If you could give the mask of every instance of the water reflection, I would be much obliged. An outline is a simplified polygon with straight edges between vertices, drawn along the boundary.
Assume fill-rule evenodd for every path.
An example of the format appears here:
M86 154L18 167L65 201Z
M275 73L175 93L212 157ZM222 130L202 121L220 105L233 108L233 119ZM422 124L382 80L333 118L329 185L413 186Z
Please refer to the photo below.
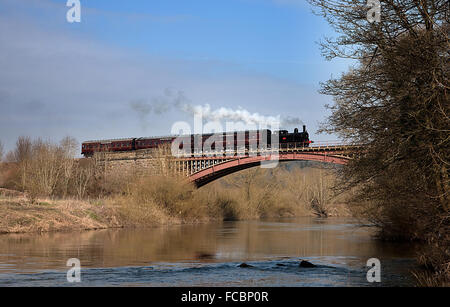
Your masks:
M141 229L121 229L68 233L4 235L0 236L0 277L0 283L11 277L11 273L33 273L45 271L67 270L66 261L70 258L79 258L83 268L154 267L155 266L191 268L196 265L210 264L214 268L222 264L243 262L286 261L289 266L294 265L297 258L311 258L325 265L336 265L341 267L362 269L367 259L375 257L392 265L392 260L412 258L414 251L412 247L404 245L381 243L373 239L371 229L358 227L354 220L339 218L320 219L312 218L299 218L288 220L226 222L197 225L186 225ZM130 283L137 282L130 276ZM208 281L208 273L204 276ZM407 268L402 268L406 274ZM395 266L389 270L396 270Z

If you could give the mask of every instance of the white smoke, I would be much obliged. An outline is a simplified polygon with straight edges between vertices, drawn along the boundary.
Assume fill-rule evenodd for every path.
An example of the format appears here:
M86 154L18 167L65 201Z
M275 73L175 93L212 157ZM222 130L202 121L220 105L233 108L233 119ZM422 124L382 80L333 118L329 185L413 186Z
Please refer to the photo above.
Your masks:
M243 108L239 107L235 110L228 108L223 107L213 110L209 104L201 105L191 105L187 104L183 106L183 110L188 113L194 116L200 116L204 121L208 121L219 122L224 121L241 122L245 124L245 125L262 127L269 126L276 126L280 124L280 116L265 116L258 113L251 113Z
M183 91L178 91L171 89L166 89L163 95L157 96L147 100L135 100L130 103L131 108L138 113L142 122L146 122L146 117L152 113L160 115L173 109L177 109L190 115L202 119L203 122L229 122L240 123L249 127L255 127L260 129L274 127L285 127L304 124L298 117L292 117L268 116L262 115L257 112L252 113L242 107L235 109L224 107L213 109L209 104L199 105L193 105L190 100L186 96Z
M163 95L155 96L148 100L144 99L137 99L130 102L130 107L141 116L146 116L152 113L159 115L169 112L172 107L179 108L189 101L185 96L182 91L175 91L169 88L165 89L165 90Z

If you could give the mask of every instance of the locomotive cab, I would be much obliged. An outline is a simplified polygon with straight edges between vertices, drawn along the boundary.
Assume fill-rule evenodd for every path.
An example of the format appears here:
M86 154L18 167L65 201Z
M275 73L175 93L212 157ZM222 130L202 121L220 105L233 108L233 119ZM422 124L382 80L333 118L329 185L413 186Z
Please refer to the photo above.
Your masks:
M294 129L293 133L290 133L286 130L282 130L275 132L278 134L280 147L283 148L309 147L310 142L309 139L309 135L306 129L306 125L303 125L303 131L299 133L299 129L297 128Z

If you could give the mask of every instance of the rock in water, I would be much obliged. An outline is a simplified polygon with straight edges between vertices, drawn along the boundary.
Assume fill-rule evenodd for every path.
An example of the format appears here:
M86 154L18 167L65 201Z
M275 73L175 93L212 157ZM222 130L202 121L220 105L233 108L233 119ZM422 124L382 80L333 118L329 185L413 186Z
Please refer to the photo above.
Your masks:
M299 267L308 268L313 268L317 266L305 260L301 260L299 264Z
M237 267L244 268L249 268L254 266L244 263L241 264Z

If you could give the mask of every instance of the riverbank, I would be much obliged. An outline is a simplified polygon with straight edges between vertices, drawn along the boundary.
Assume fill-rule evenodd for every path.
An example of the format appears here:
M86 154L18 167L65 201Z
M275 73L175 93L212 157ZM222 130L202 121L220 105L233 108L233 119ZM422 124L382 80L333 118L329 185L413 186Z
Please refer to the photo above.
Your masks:
M70 159L63 159L57 173L45 167L53 163L42 164L38 161L7 164L0 164L0 233L71 231L127 227L150 227L162 225L204 223L211 221L230 221L309 216L351 216L350 212L345 204L350 193L343 193L336 195L331 191L336 177L333 169L324 169L317 165L308 163L292 164L287 163L275 169L266 169L254 168L230 175L198 189L183 176L166 175L139 175L133 170L126 172L105 169L95 164L95 159L75 162ZM54 175L51 179L42 175L47 173Z
M117 227L121 227L121 223L117 219L112 208L100 203L96 204L85 201L69 200L56 200L40 199L35 202L31 202L25 197L18 196L10 197L0 196L0 233L32 233L62 231L72 231L102 229Z
M4 234L11 233L37 233L77 231L116 228L151 227L163 225L192 224L226 220L256 220L258 217L236 212L245 209L232 203L230 199L222 198L216 198L202 201L197 199L206 195L197 196L185 203L185 209L177 208L177 210L164 209L158 206L152 201L145 201L145 194L143 199L133 199L130 195L91 200L61 199L52 199L44 198L31 201L24 193L12 190L0 189L0 233ZM263 217L273 217L316 216L313 211L297 210L298 216L295 210L273 210L271 214L267 214ZM193 200L198 206L188 206ZM345 213L347 211L340 209L334 210ZM348 216L348 214L341 214L341 216ZM142 198L142 192L138 196Z

